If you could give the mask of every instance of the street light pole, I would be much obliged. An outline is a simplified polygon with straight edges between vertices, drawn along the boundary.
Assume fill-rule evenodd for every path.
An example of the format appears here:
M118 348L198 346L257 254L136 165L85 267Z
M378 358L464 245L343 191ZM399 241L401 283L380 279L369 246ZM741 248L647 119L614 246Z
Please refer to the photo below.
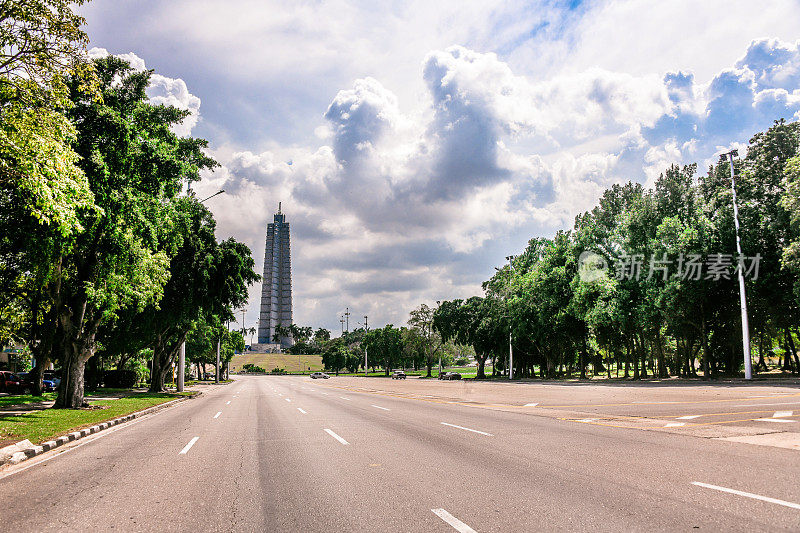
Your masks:
M225 191L226 190L222 189L202 200L200 200L200 203L202 203L216 196L224 193Z
M441 376L442 368L442 350L440 350L439 353L439 357L438 366L439 376ZM441 305L441 301L437 301L437 310L439 309Z
M216 350L216 357L215 380L215 384L219 384L220 364L220 354L221 340L218 336L218 340Z
M365 345L365 358L364 363L365 373L365 377L368 377L368 349ZM364 317L365 333L369 332L368 331L368 317L366 314Z
M735 177L733 160L734 156L738 156L738 150L733 150L720 156L721 160L727 159L730 166L732 195L736 237L737 252L740 263L739 262L738 274L742 327L742 338L745 375L746 380L752 380L752 368L750 348L749 327L745 285L743 271L743 260L739 230L737 198L735 187Z
M346 319L346 330L349 334L349 315L350 317L349 306L348 308L347 306L345 315Z
M184 390L185 359L185 340L181 345L179 351L178 367L177 386L177 392L183 392Z
M512 329L510 311L509 314L509 380L513 380L513 357L512 334ZM509 256L506 258L509 262L509 275L507 287L507 299L510 295L511 281L511 277L513 274L513 256Z

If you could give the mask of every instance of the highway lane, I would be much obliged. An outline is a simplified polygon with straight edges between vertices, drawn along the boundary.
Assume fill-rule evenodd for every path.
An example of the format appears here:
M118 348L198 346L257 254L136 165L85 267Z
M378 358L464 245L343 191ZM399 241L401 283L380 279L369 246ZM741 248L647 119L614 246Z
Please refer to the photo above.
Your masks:
M762 529L766 515L790 528L798 525L798 516L761 504L758 508L762 516L754 522L752 504L717 498L689 485L687 479L711 479L718 483L788 495L797 502L800 495L795 481L798 471L798 452L787 450L765 450L749 446L676 435L572 425L531 415L403 399L383 396L380 404L393 410L376 420L372 415L373 424L392 434L390 440L412 438L392 450L409 451L399 464L414 464L416 457L440 457L443 472L455 472L457 476L444 475L444 485L460 486L465 476L481 478L481 488L495 496L484 504L492 508L508 503L504 517L513 516L516 521L501 526L554 527L562 519L572 527L576 522L600 530L637 529L636 524L662 524L667 529L706 524L726 524L727 529ZM445 420L493 434L491 439L474 438L456 430L425 453L415 449L421 444L443 437L435 425ZM368 417L376 397L350 392L351 402L339 402L339 409L359 409ZM621 521L606 509L633 508L634 521ZM551 505L571 509L561 517L551 517ZM482 507L469 489L462 492L478 508ZM500 486L488 489L496 478ZM492 530L491 523L481 529ZM451 460L445 467L444 456Z
M0 496L4 501L3 527L11 531L92 530L197 531L265 530L270 531L454 531L459 523L478 531L512 531L592 529L606 531L699 529L751 530L798 530L800 510L691 483L698 482L795 503L800 501L798 452L671 434L579 424L526 411L509 412L338 389L336 378L322 383L299 377L249 377L149 417L37 465L0 474ZM179 452L197 438L185 454Z

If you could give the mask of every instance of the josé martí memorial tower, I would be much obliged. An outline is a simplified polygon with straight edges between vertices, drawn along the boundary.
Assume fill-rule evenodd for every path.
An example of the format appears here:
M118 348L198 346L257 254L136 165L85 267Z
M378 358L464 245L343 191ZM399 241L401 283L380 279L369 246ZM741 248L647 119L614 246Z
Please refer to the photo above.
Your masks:
M290 226L281 210L280 202L273 222L268 224L267 229L262 286L258 334L258 344L251 348L256 351L275 352L292 346L293 340L290 335L280 337L279 342L275 342L274 337L278 324L288 328L292 323L292 294L290 244Z

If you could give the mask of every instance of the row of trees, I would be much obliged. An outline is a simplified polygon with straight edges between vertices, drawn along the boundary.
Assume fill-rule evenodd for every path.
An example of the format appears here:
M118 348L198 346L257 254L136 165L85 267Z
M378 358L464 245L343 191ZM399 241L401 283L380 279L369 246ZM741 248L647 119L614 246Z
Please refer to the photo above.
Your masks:
M328 330L318 330L308 344L318 351L302 353L321 353L324 366L328 370L337 373L344 369L352 373L365 369L365 354L367 357L367 365L374 373L379 367L388 376L392 369L425 369L427 377L431 377L433 368L441 361L444 366L454 364L465 364L475 355L471 347L457 343L455 339L444 339L434 328L434 309L423 303L411 312L406 326L398 328L391 324L378 328L369 329L361 328L345 333L340 337L331 339Z
M729 164L721 163L698 177L695 165L669 167L649 190L634 182L609 188L594 209L577 216L573 230L559 232L552 238L533 238L524 251L483 284L485 295L443 302L434 312L434 326L443 338L474 346L481 378L487 357L502 365L507 361L510 334L514 352L515 375L551 377L576 370L584 378L590 362L595 373L624 368L624 376L694 376L700 367L705 378L718 373L736 375L743 363L739 294L735 268L745 269L753 352L758 370L766 371L768 358L778 358L783 370L800 372L796 345L800 320L800 159L800 123L781 121L751 139L746 157L734 162L744 260L737 257Z
M89 62L85 53L86 35L80 30L83 21L65 0L33 0L26 2L0 2L0 205L0 333L2 341L28 344L37 362L33 372L41 384L41 371L53 361L63 367L63 378L55 406L76 408L84 404L84 366L98 354L123 362L151 349L151 390L159 392L178 350L190 332L217 338L223 337L222 323L234 319L231 310L246 303L248 285L258 280L249 248L233 239L217 242L213 216L194 196L180 194L184 184L199 180L200 170L215 168L216 162L204 154L205 140L177 136L171 129L185 119L189 112L172 107L151 105L145 93L152 71L134 71L126 62L113 56Z

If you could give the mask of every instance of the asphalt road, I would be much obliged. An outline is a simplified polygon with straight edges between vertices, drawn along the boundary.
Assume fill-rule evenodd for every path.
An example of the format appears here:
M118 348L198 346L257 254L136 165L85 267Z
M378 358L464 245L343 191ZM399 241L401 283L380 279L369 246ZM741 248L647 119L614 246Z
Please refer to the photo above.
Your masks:
M201 397L87 438L0 472L0 531L461 531L682 531L799 531L800 523L800 450L774 445L757 445L725 439L765 436L791 443L800 412L800 391L795 387L707 387L667 388L450 383L344 378L313 382L308 377L239 377L235 383L208 390ZM702 434L702 424L714 426L714 436ZM788 422L759 421L777 415ZM687 425L664 428L669 422Z

